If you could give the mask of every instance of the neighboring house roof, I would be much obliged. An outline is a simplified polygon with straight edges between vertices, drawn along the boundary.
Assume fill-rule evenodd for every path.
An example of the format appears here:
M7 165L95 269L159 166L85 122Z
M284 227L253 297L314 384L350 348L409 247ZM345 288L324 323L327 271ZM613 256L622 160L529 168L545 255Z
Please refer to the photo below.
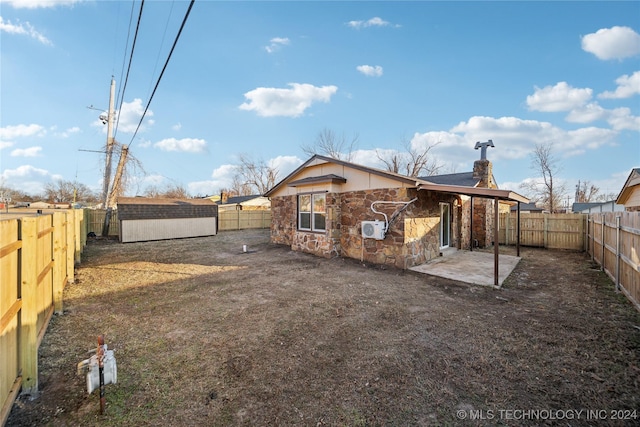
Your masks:
M522 202L529 202L529 199L510 191L453 184L440 184L435 182L432 177L416 178L348 162L341 160L319 155L315 155L265 193L264 197L271 197L282 189L290 186L305 185L320 183L342 184L347 183L347 178L337 175L334 170L330 173L322 172L322 166L328 164L339 165L346 174L346 169L353 169L367 173L371 176L377 176L383 178L384 182L393 182L401 186L426 190L493 198L496 197L503 200L512 200ZM320 171L319 175L305 176L301 173L306 169L317 166ZM295 179L298 175L299 179Z
M607 212L624 211L624 206L616 204L616 203L613 199L612 201L592 203L574 203L572 206L572 212L577 213L584 213Z
M228 198L225 204L241 204L248 201L263 197L260 195L249 195L247 196L238 196L228 197ZM219 200L215 202L218 204L222 204L221 200Z
M626 205L631 195L636 191L640 191L640 168L633 168L631 171L616 200L616 204Z
M520 211L538 212L542 212L544 208L537 207L535 203L521 203L520 206ZM515 205L511 207L511 211L517 211L517 205Z

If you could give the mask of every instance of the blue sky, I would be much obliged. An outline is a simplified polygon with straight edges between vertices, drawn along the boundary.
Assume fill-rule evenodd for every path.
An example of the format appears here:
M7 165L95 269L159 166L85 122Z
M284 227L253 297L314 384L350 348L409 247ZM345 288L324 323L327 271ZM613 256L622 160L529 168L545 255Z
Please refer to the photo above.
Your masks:
M382 168L375 154L403 150L403 141L417 148L439 143L430 151L443 166L442 173L469 171L479 155L474 142L491 139L495 146L488 151L499 187L520 192L519 184L538 175L530 166L535 143L552 143L561 167L559 177L572 193L578 180L588 180L605 192L618 194L631 169L640 165L640 2L383 2L242 2L196 1L138 134L132 138L189 5L187 1L146 1L119 118L116 140L127 145L145 169L131 180L127 195L142 194L148 186L182 185L193 195L213 195L230 185L241 154L277 167L281 179L307 159L301 147L312 144L323 128L359 141L354 162ZM104 159L98 152L106 142L106 128L98 119L100 112L86 106L107 110L111 77L116 79L116 94L122 95L122 70L128 59L127 40L131 18L135 28L141 1L0 0L0 179L3 185L33 194L41 192L45 183L60 179L80 182L100 192Z

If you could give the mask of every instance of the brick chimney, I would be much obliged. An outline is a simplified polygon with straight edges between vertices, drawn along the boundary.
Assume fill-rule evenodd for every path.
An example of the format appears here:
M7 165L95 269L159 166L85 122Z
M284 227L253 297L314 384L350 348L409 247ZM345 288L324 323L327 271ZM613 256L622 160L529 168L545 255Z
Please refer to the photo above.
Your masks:
M478 180L479 180L478 187L485 188L497 188L497 186L493 180L492 165L490 161L486 157L486 151L488 147L494 147L492 140L488 140L488 142L476 142L475 149L481 149L481 159L474 162L473 173L473 177Z
M222 191L221 194L221 204L227 204L228 200L228 192L224 191Z

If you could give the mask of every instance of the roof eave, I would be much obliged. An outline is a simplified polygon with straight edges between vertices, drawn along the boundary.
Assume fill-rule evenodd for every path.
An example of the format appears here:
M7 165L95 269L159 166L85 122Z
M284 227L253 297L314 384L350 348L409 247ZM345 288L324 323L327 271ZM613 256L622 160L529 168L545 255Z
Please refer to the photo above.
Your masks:
M530 203L529 199L517 193L507 190L493 189L452 185L446 185L427 183L418 185L418 190L422 190L442 192L487 198L497 198L501 200L508 200L523 203Z

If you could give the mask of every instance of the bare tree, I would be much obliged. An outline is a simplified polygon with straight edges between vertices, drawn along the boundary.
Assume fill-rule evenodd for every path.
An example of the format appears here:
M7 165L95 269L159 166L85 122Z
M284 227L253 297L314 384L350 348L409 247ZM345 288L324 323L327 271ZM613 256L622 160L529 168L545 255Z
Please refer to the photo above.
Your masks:
M256 161L246 154L242 154L239 158L240 162L237 175L234 179L240 187L242 193L249 191L249 194L256 192L263 194L277 183L278 173L277 168L269 166L263 160Z
M588 181L580 181L580 179L576 187L575 200L576 203L588 203L593 202L597 200L600 189L596 186L592 184Z
M534 200L541 203L551 213L556 213L559 209L562 203L562 199L566 193L566 189L564 185L554 181L560 171L557 160L552 153L553 146L550 142L543 144L536 144L534 151L531 156L531 168L540 173L540 180L531 180L524 183L519 186L528 191Z
M87 186L76 181L72 181L58 180L60 181L46 183L44 187L44 196L47 201L53 203L70 203L76 201L80 201L92 203L97 202L98 198L97 194L91 191Z
M6 197L11 198L12 202L19 202L17 201L26 202L31 202L36 201L42 197L37 195L36 196L30 195L25 192L21 190L16 190L5 185L3 180L0 178L0 193Z
M301 148L306 155L310 157L317 154L340 160L351 161L358 144L359 135L355 134L349 142L344 134L338 136L332 129L325 128L319 132L313 144L309 145L303 145Z
M412 177L425 176L429 176L437 174L443 166L433 157L428 154L438 143L430 145L421 150L415 149L407 139L403 139L402 144L405 151L400 152L395 150L386 154L376 150L376 155L385 165L388 171Z
M156 198L185 199L189 199L190 196L187 190L183 185L175 184L171 184L161 188L154 185L146 187L144 194L145 197Z
M230 196L245 196L252 195L254 192L251 185L247 184L239 174L236 174L233 178L230 188L226 189L221 189L221 192L226 192Z

